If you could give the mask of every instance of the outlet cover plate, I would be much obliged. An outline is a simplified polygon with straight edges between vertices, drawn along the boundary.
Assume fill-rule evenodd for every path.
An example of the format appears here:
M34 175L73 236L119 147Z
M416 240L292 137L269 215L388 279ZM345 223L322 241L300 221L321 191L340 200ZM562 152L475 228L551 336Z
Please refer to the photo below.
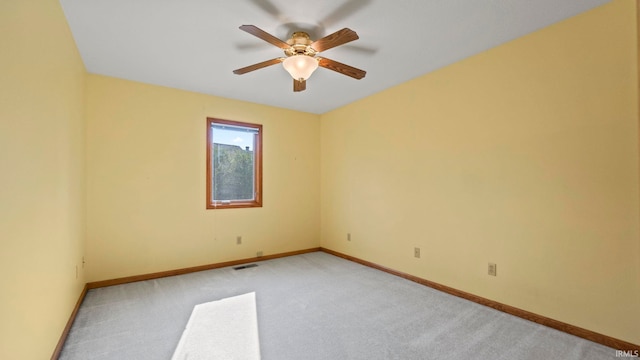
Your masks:
M497 276L497 265L494 263L489 263L488 266L488 274L492 276Z

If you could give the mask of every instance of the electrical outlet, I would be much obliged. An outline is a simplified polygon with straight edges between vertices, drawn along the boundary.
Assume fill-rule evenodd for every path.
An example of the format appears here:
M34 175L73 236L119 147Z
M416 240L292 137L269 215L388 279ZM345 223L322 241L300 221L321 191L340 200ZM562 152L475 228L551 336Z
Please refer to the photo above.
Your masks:
M236 244L238 245L242 244L242 236L237 236L236 240Z
M495 276L497 276L497 265L493 263L489 263L488 266L488 275Z
M75 277L77 280L78 276L78 267L76 264L75 269Z
M256 256L257 257L262 257L263 255L263 251L257 251Z
M82 260L82 269L84 269L85 265L85 258L83 255Z
M416 247L414 249L414 257L416 258L420 258L420 248Z
M351 241L351 234L349 233L347 233L347 241Z

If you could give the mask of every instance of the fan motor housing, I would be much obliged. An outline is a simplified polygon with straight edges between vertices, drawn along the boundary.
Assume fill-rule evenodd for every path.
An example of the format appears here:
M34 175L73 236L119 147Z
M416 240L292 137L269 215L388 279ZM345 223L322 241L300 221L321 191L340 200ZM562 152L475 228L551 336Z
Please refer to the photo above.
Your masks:
M295 55L302 55L315 56L317 52L310 46L312 42L309 36L306 32L298 31L300 32L294 32L291 38L285 42L292 46L288 49L284 50L284 52L287 57Z

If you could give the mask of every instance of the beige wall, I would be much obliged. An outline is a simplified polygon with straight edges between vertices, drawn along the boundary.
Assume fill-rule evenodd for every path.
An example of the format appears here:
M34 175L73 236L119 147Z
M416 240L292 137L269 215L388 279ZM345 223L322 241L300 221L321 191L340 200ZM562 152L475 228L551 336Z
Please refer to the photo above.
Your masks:
M266 255L310 248L319 246L320 128L319 116L94 75L89 75L87 82L87 150L89 160L87 166L87 281L94 281L253 257L261 250ZM211 117L263 124L263 208L206 210L206 117ZM243 245L236 245L236 236L243 236Z
M611 336L640 344L640 273L637 38L634 1L620 0L327 114L318 116L99 76L86 74L58 2L54 0L0 1L0 227L0 319L0 358L40 359L49 358L85 282L256 256L257 250L269 254L323 246ZM264 208L205 211L205 118L209 116L264 124ZM497 278L485 275L489 261L499 264ZM422 248L422 259L411 257L415 246ZM235 236L243 236L243 245L235 245ZM87 258L86 277L82 265L82 255Z
M58 1L52 0L0 1L0 256L0 359L45 359L50 357L85 283L81 260L84 246L84 89L85 71Z
M523 309L640 345L640 276L638 106L638 63L635 1L619 0L329 113L322 116L321 135L322 159L322 246ZM487 276L487 262L498 263L498 277ZM421 247L422 258L413 258L413 247ZM345 239L349 231L353 241Z

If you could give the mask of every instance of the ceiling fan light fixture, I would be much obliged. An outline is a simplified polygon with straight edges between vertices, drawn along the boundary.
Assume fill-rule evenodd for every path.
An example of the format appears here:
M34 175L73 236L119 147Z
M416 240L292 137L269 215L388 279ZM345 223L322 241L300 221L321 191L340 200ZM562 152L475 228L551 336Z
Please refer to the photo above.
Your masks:
M307 80L318 67L319 65L318 60L314 57L302 54L287 57L282 63L286 71L296 80Z
M315 41L311 40L307 33L300 31L296 32L285 42L253 25L241 25L240 29L265 41L283 50L286 57L279 57L234 70L234 74L241 75L282 62L284 68L294 79L293 91L298 92L306 90L306 81L319 66L356 79L362 79L366 76L366 71L323 57L315 57L318 53L358 39L358 35L352 29L344 28Z

